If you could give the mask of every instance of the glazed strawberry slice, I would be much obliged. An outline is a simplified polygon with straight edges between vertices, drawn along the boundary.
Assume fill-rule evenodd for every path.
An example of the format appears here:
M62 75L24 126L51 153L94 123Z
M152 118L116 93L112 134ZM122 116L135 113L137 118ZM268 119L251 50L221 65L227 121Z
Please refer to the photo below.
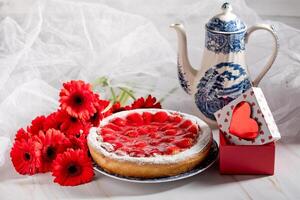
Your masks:
M123 126L122 130L121 132L120 130L121 134L126 135L126 132L133 130L135 130L136 127L134 126L128 125L124 127Z
M139 149L141 149L147 146L147 143L143 141L139 141L135 143L134 146Z
M195 139L197 135L196 133L189 132L183 135L184 138L188 138Z
M162 155L162 153L159 149L155 148L153 150L152 148L149 152L149 155L155 156L156 155Z
M193 123L189 120L184 120L180 125L179 127L182 128L186 128L190 127Z
M152 132L148 134L150 138L156 139L161 137L160 136L159 133L155 132Z
M177 136L181 136L187 133L188 132L184 129L179 129L181 128L177 129L176 137Z
M167 124L162 126L157 130L165 131L169 129L173 129L176 127L172 124Z
M152 120L152 114L148 112L144 112L142 116L145 124L150 124Z
M172 155L176 154L180 152L180 148L176 146L170 146L166 148L165 153L168 155Z
M175 144L177 147L184 148L188 148L192 146L192 139L190 138L184 138L180 140L175 142Z
M103 141L106 142L114 141L116 138L116 136L112 134L105 134L107 135L102 135Z
M137 138L135 137L139 136L139 133L135 130L130 130L126 132L125 135L132 138Z
M128 143L129 142L133 140L128 137L124 135L120 135L119 138L120 141L124 143Z
M128 115L127 116L126 118L129 123L135 125L142 125L144 121L142 116L138 113L132 113Z
M173 115L169 116L169 119L167 119L171 122L176 123L176 124L181 122L182 121L182 117L179 115Z
M117 150L124 152L125 154L129 154L129 153L131 149L129 146L124 146L120 148Z
M115 141L110 143L113 145L115 151L116 150L120 148L123 147L123 144L120 142Z
M158 146L160 144L160 140L151 140L149 143L149 145L154 146Z
M166 112L160 111L158 112L153 115L153 121L162 123L166 121L168 118L168 114Z
M121 118L117 117L118 118L113 119L111 122L116 125L122 127L126 125L126 120L125 120Z
M115 132L115 131L109 128L102 128L101 131L101 135L112 134L116 133Z
M148 133L157 132L159 128L160 127L154 126L147 126L146 129Z
M176 135L177 131L176 129L170 129L165 131L165 135L172 136Z
M147 129L143 127L141 127L137 129L137 131L139 134L140 135L147 135L148 133Z
M161 143L170 143L174 141L176 139L173 137L165 137L161 139L160 142Z
M196 133L194 134L198 133L198 127L194 124L193 124L186 130L192 133Z
M103 127L109 128L115 131L119 131L122 129L117 125L112 123L109 123Z

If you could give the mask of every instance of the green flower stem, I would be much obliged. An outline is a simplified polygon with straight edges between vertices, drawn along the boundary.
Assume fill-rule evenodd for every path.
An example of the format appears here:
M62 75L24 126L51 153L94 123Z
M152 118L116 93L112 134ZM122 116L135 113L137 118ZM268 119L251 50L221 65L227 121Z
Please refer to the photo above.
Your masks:
M118 87L119 89L127 94L134 100L136 100L136 99L133 94L133 91L123 87Z
M125 105L130 97L127 92L123 91L121 91L121 94L119 100L120 103L123 107Z
M103 110L102 111L101 113L104 113L108 111L113 105L114 104L110 101L109 105Z
M92 84L92 88L94 89L99 86L100 87L107 88L110 90L111 96L110 100L112 104L117 103L115 102L120 102L121 106L124 106L127 102L129 98L132 98L133 100L137 100L136 99L134 95L134 92L128 88L124 87L117 87L120 91L119 90L117 95L115 91L116 88L112 87L110 84L110 82L107 77L103 76L96 79Z
M109 86L109 83L107 77L101 77L97 78L92 84L93 89L94 88L98 86L104 87Z
M117 99L116 95L113 88L111 87L109 87L111 92L113 103L116 103Z
M118 95L117 100L117 101L122 102L126 94L125 92L121 91L122 92Z
M125 94L123 100L120 102L123 107L127 102L130 96L126 93L123 94Z

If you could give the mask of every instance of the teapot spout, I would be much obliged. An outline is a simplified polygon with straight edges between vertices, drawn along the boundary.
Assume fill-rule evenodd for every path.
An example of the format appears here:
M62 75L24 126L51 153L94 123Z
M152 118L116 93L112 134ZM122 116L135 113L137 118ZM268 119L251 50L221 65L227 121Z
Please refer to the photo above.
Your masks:
M178 75L179 80L182 87L186 93L191 94L192 94L194 80L197 73L197 72L191 65L188 58L187 45L186 35L183 24L171 24L170 27L175 29L177 33L178 41L178 57L177 61Z

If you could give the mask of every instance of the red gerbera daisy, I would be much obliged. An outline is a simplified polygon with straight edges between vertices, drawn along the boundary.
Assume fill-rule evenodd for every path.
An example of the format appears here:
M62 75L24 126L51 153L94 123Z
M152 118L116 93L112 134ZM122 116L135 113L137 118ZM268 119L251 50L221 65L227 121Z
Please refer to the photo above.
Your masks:
M78 135L76 134L86 133L91 126L89 122L86 122L79 119L70 115L66 112L64 111L60 111L60 121L62 121L62 123L60 127L60 130L65 133L68 137L72 135Z
M127 110L142 108L161 108L161 106L160 102L157 102L156 98L151 96L152 95L148 95L148 97L146 99L142 97L134 101L131 105L132 106L126 107L124 108Z
M41 150L42 146L39 142L32 140L34 139L29 139L27 140L23 140L19 141L19 140L15 141L15 142L11 150L10 155L12 163L15 169L19 174L23 174L23 175L27 174L32 175L38 172L38 168L39 168L41 164L41 159L40 161L41 155Z
M61 112L59 111L55 111L57 112L54 112L47 116L44 122L44 130L46 130L47 132L47 130L52 128L55 129L59 130L62 123L62 118L60 116Z
M64 186L73 186L89 182L91 181L94 175L94 173L91 160L83 150L78 150L68 149L68 150L61 154L59 154L53 163L53 176L55 177L54 182Z
M121 106L120 102L116 102L116 104L115 102L111 108L111 112L114 113L122 111L126 110L125 109L125 108Z
M15 140L19 140L19 141L24 139L25 140L29 140L27 139L31 138L31 134L23 129L24 128L22 128L18 130L15 136Z
M68 139L63 133L58 130L53 129L49 129L46 133L47 134L41 133L40 133L38 138L39 138L41 143L43 144L41 158L42 164L39 171L42 172L47 172L51 170L53 160L55 159L58 154L63 152L67 149L70 144Z
M88 122L84 122L86 123L82 123L81 127L73 128L72 127L68 129L66 133L68 137L75 136L75 137L79 137L83 136L86 137L89 132L89 131L92 126L92 124Z
M71 81L63 84L63 88L60 92L60 107L65 110L68 114L76 118L79 118L83 120L87 120L96 112L96 108L95 106L97 103L98 96L92 92L90 83L89 85L80 80L76 81Z
M93 126L97 126L99 125L101 120L105 117L107 113L102 113L109 104L110 102L106 100L99 100L98 106L96 107L97 111L94 115L90 117L89 121Z
M74 149L75 150L80 149L86 152L87 152L88 149L87 144L86 136L85 135L82 135L78 136L73 136L69 137L70 144L70 148Z
M46 116L41 115L43 116L39 116L32 120L31 124L28 128L27 126L27 131L33 135L38 135L39 131L44 131L44 123L46 118L44 117Z

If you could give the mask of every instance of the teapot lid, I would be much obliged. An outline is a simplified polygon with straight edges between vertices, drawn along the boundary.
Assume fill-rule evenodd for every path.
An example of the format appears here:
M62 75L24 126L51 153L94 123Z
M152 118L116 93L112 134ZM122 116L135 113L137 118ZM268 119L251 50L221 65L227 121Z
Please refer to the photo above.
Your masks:
M233 13L232 12L232 6L228 3L224 3L221 8L222 9L222 13L219 14L210 19L208 23L206 25L206 29L213 32L220 32L225 33L240 32L245 31L246 27L246 26L243 21L242 21Z

